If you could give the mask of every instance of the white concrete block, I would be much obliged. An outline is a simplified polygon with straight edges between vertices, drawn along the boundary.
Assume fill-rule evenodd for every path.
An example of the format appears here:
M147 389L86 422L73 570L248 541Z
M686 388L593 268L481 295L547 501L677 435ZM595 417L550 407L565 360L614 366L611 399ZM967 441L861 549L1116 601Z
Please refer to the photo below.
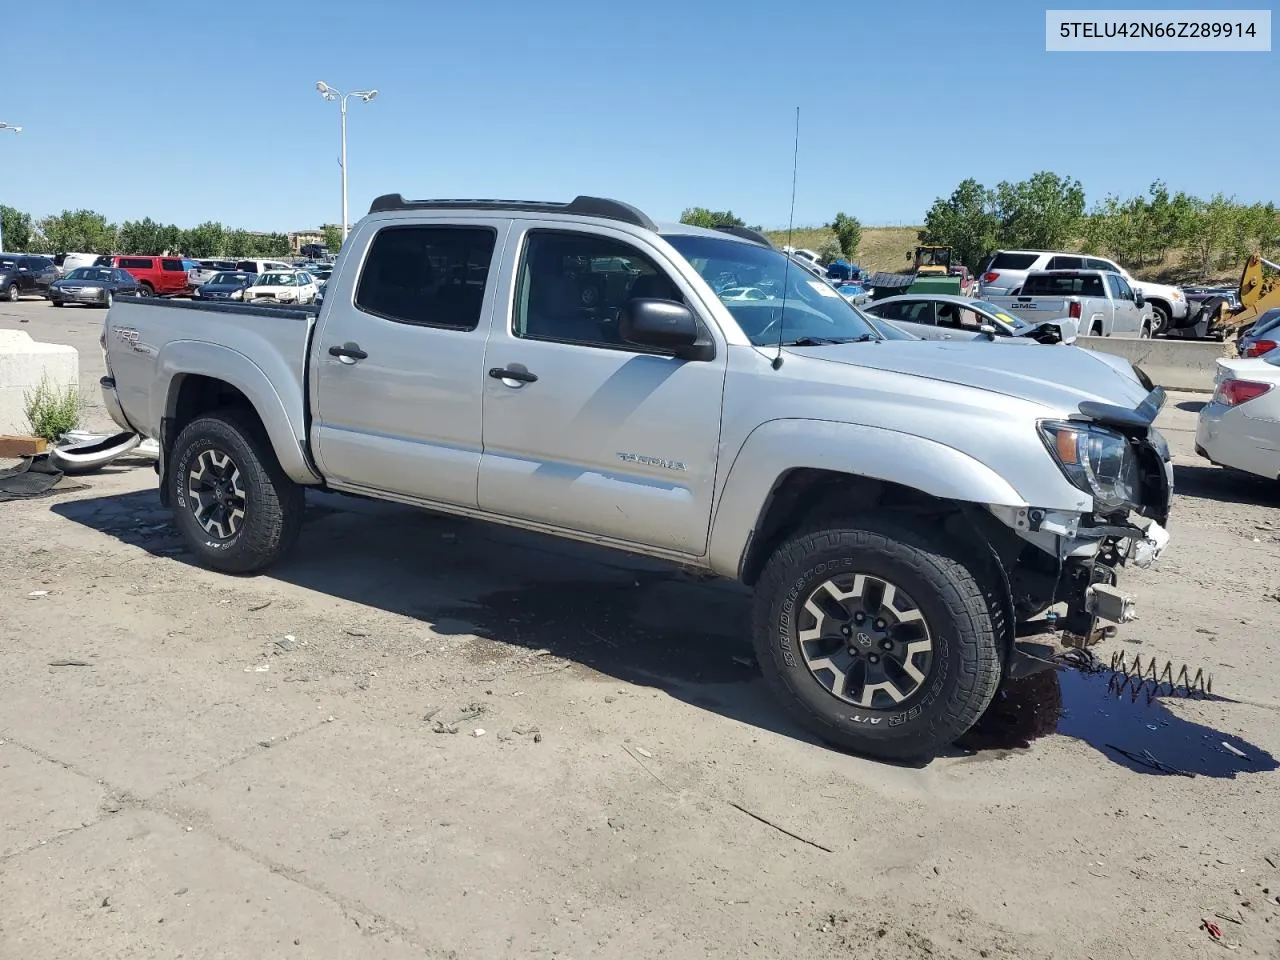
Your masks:
M79 372L78 353L74 347L36 342L24 331L0 330L0 434L27 434L30 429L25 413L25 395L37 388L44 376L56 387L73 386L79 390Z

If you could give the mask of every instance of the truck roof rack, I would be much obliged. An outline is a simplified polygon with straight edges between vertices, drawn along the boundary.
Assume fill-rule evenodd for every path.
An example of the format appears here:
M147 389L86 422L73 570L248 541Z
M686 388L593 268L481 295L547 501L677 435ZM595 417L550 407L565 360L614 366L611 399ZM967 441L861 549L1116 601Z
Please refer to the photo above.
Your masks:
M437 199L406 201L400 193L378 196L371 205L368 213L405 210L481 210L499 212L524 212L566 214L614 220L650 230L657 230L657 224L635 206L616 200L587 196L578 196L569 203L488 199Z
M724 224L712 228L718 231L723 232L772 248L772 243L763 233L746 227Z

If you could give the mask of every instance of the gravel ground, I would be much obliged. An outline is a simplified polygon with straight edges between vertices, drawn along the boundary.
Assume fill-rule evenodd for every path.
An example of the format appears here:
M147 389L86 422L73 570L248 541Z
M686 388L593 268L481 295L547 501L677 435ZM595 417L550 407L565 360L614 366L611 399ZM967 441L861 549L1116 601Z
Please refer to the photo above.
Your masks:
M393 506L316 495L298 550L268 576L236 579L191 566L157 498L148 464L122 461L52 499L0 504L0 905L0 958L300 957L1053 958L1198 957L1213 949L1201 920L1216 923L1239 956L1280 957L1279 751L1280 490L1211 468L1191 453L1197 397L1174 397L1161 420L1176 452L1178 493L1168 554L1151 570L1130 573L1143 617L1104 649L1212 673L1215 699L1146 698L1107 690L1107 678L1067 671L1008 686L967 747L918 768L872 762L826 749L794 727L764 692L746 640L744 592L615 554ZM99 313L0 303L0 324L80 348L84 383L97 384Z

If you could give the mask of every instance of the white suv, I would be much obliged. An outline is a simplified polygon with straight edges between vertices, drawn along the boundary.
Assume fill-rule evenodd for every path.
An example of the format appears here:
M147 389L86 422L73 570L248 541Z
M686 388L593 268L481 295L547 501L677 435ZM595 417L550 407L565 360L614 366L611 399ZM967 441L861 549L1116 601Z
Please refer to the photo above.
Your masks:
M979 299L1017 295L1029 272L1051 270L1100 270L1118 273L1136 290L1140 290L1153 312L1153 337L1171 328L1183 326L1189 315L1189 302L1180 289L1167 285L1137 280L1123 267L1104 257L1048 251L1010 250L997 250L979 274Z

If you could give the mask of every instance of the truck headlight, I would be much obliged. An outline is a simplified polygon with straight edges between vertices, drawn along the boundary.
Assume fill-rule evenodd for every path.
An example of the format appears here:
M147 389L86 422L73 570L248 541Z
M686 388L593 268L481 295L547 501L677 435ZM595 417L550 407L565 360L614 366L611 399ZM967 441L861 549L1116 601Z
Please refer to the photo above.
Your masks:
M1128 441L1122 434L1096 425L1054 421L1044 421L1039 424L1042 439L1070 482L1083 491L1091 494L1100 507L1111 510L1137 505L1140 496L1137 458Z

